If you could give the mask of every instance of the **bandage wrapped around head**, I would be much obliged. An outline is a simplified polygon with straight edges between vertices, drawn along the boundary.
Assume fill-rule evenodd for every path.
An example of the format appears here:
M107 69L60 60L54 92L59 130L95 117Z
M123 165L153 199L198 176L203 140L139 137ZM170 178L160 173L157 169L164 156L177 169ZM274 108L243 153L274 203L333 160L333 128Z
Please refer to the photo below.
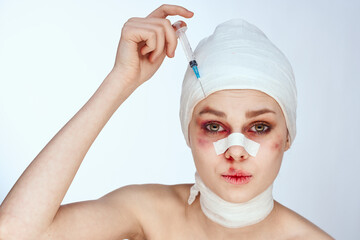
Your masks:
M217 26L213 34L201 41L194 52L198 63L202 83L206 96L219 90L232 89L247 89L258 90L267 94L276 100L283 112L288 130L291 144L296 136L296 118L297 94L294 76L291 65L283 53L268 39L264 33L255 26L241 19L233 19ZM180 106L180 117L182 130L187 144L189 145L188 127L191 120L194 108L204 97L199 81L194 74L193 70L189 67L186 72L183 82Z

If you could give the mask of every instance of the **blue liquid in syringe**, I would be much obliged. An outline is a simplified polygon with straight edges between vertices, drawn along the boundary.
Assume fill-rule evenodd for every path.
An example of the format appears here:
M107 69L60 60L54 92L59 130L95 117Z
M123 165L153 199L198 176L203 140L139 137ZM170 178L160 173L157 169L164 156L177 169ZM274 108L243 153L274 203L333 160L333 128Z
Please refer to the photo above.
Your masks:
M185 23L181 21L179 21L173 24L173 25L176 29L176 34L178 37L181 43L185 53L186 57L189 62L190 67L192 68L195 74L197 79L198 79L202 90L204 95L204 97L206 97L202 84L200 80L200 76L198 68L198 65L195 59L195 57L188 40L185 34L185 32L187 29L187 27Z

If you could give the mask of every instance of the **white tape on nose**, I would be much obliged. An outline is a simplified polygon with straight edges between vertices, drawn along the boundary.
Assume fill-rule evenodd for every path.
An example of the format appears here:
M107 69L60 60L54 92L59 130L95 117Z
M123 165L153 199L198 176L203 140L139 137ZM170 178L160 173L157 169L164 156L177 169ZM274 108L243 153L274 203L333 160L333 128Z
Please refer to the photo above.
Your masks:
M235 145L244 147L244 148L251 156L255 157L259 149L260 145L260 144L245 137L243 134L239 133L232 133L227 137L219 140L213 143L214 145L215 151L217 155L219 155L223 153L230 147Z

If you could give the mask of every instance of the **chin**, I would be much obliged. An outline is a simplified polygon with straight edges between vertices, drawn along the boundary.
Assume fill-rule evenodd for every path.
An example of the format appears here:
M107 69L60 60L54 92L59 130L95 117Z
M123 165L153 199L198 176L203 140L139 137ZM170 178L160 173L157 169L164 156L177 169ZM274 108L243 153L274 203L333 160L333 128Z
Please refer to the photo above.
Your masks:
M222 193L224 194L218 195L224 200L233 203L243 203L248 201L255 197L254 195L249 192L244 190L236 189L238 190L225 190L226 192Z

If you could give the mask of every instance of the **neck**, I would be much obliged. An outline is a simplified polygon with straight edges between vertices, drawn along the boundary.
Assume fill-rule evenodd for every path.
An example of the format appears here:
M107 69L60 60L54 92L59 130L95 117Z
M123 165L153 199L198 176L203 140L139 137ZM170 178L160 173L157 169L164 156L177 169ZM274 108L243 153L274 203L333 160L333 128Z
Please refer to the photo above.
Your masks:
M190 196L188 202L190 205L195 199L197 194L200 192L200 203L203 213L212 221L219 224L224 227L229 228L240 228L256 224L260 222L268 216L272 210L274 205L272 194L272 185L262 193L250 200L243 203L233 203L225 201L214 193L208 188L205 186L197 172L195 175L195 183L191 190Z
M274 201L274 206L272 210L268 216L263 220L255 224L239 228L231 228L225 227L211 220L205 215L201 209L200 202L199 200L193 203L198 206L198 215L199 213L198 223L200 224L199 228L203 229L203 232L205 235L204 239L225 239L229 240L236 239L236 240L243 239L263 239L265 235L269 237L266 238L272 238L268 236L275 236L279 235L277 227L278 227L278 205L276 201Z

